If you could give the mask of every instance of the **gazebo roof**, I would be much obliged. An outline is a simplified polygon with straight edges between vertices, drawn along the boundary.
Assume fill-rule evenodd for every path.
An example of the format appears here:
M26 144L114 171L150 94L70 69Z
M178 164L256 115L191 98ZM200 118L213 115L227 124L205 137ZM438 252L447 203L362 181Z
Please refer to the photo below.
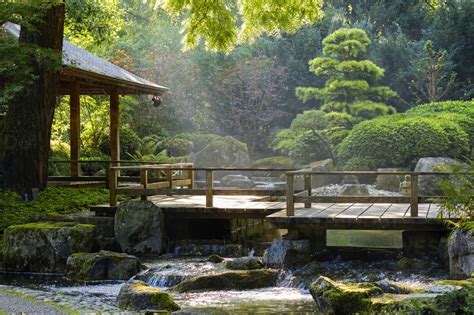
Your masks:
M122 95L131 94L147 94L160 95L169 89L159 85L138 76L91 53L79 47L72 44L66 40L63 40L63 51L62 62L63 66L60 75L60 81L59 94L69 94L71 82L80 81L81 85L80 90L81 94L106 94L112 88L117 88ZM9 33L18 38L20 34L20 26L9 22L3 24L3 28Z

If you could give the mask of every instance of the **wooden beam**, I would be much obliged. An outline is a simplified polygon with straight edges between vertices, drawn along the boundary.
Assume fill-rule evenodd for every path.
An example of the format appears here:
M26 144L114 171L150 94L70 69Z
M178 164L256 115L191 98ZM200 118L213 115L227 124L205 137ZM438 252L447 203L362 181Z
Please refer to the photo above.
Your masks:
M70 159L74 162L71 162L70 167L70 175L74 177L80 176L80 164L76 161L80 160L80 85L78 81L71 83L70 96Z
M111 156L111 160L120 160L120 152L119 129L119 94L117 89L112 89L110 93L110 136ZM112 166L118 166L118 163L113 163Z

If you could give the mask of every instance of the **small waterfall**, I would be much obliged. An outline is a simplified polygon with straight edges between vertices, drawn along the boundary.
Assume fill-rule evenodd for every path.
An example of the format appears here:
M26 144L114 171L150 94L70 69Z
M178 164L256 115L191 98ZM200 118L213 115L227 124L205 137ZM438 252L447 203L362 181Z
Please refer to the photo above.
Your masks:
M156 273L152 273L152 274L145 278L145 282L155 287L165 288L173 286L178 284L183 281L187 278L186 276L178 275L169 275Z
M254 257L255 251L253 248L249 251L248 256L249 257L251 258Z

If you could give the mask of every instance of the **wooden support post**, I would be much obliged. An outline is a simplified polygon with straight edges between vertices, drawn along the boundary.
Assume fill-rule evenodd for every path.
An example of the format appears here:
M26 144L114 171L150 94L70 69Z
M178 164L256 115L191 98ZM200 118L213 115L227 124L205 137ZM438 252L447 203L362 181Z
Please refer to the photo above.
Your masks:
M410 195L411 199L410 204L410 211L411 217L418 217L418 176L419 175L411 173L411 191Z
M112 207L116 207L117 205L117 195L116 188L117 190L118 171L114 169L110 169L109 172L110 176L109 181L109 190L110 206Z
M312 191L311 184L311 174L305 174L304 177L304 189L307 193L308 196L311 196ZM305 201L304 206L306 208L311 208L311 202L309 201Z
M294 216L294 175L292 174L286 174L287 186L286 194L286 198L287 216Z
M206 207L213 207L213 171L211 170L206 170Z
M170 169L166 170L166 179L168 182L169 188L172 189L173 189L173 176L172 171L173 170Z
M106 162L105 167L105 171L106 177L105 181L106 189L109 189L110 187L110 169L111 165L110 162Z
M140 182L143 187L143 189L147 189L148 185L148 171L146 170L141 170L140 173ZM147 195L146 194L142 194L141 196L141 200L144 201L148 200L147 199Z
M194 170L189 170L188 172L188 176L190 180L190 186L189 184L188 188L192 189L196 188L195 187Z
M80 87L79 82L76 81L72 83L70 94L70 157L71 161L70 170L70 175L73 177L80 177L80 166L78 161L80 160Z
M120 151L119 128L119 94L117 89L112 89L110 93L110 136L111 156L111 160L116 161L120 160ZM119 166L119 163L112 163L112 166Z

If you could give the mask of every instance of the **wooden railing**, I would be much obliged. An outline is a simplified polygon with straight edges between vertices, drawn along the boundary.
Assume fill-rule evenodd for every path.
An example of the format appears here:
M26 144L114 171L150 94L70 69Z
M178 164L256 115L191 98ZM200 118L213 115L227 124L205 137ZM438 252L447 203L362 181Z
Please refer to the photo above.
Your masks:
M81 175L77 176L69 175L55 175L48 176L48 182L58 183L57 182L71 183L84 182L88 183L93 182L98 182L104 184L108 189L109 185L109 173L110 167L117 165L164 165L166 164L161 162L147 161L123 160L49 160L50 165L59 165L63 164L70 165L83 165L98 164L105 173L104 175ZM131 182L140 183L140 176L131 176L121 175L116 179L120 182L125 182L129 183Z
M215 172L236 172L240 173L255 172L279 172L283 173L294 169L253 168L207 168L183 167L156 165L146 165L142 166L133 166L111 167L109 173L110 206L117 206L117 197L119 194L133 196L141 196L141 200L146 200L147 196L156 195L206 195L206 207L213 207L214 203L214 196L219 195L242 195L265 196L286 196L286 190L268 189L237 189L221 187L216 189L214 186L214 176ZM119 171L132 170L141 172L140 183L136 185L126 185L119 186L117 180ZM170 176L174 172L182 172L184 171L193 176L197 172L205 172L205 188L197 188L193 186L194 179L187 178L183 179ZM167 184L155 183L150 183L150 174L155 172L163 172L169 175Z
M441 172L421 172L399 171L334 171L328 172L299 170L297 171L291 171L286 173L287 188L286 197L286 212L287 216L295 216L295 203L304 203L304 208L311 208L311 203L381 203L410 204L410 217L418 217L418 203L430 201L439 196L419 196L418 189L418 180L419 176L424 175L441 176L452 175L455 173ZM400 176L409 175L411 187L409 195L401 196L316 196L312 194L311 179L312 176L348 176L346 175L363 176L368 176L389 175ZM294 180L295 176L304 176L304 190L301 192L295 192L294 187ZM456 173L460 175L465 173Z

